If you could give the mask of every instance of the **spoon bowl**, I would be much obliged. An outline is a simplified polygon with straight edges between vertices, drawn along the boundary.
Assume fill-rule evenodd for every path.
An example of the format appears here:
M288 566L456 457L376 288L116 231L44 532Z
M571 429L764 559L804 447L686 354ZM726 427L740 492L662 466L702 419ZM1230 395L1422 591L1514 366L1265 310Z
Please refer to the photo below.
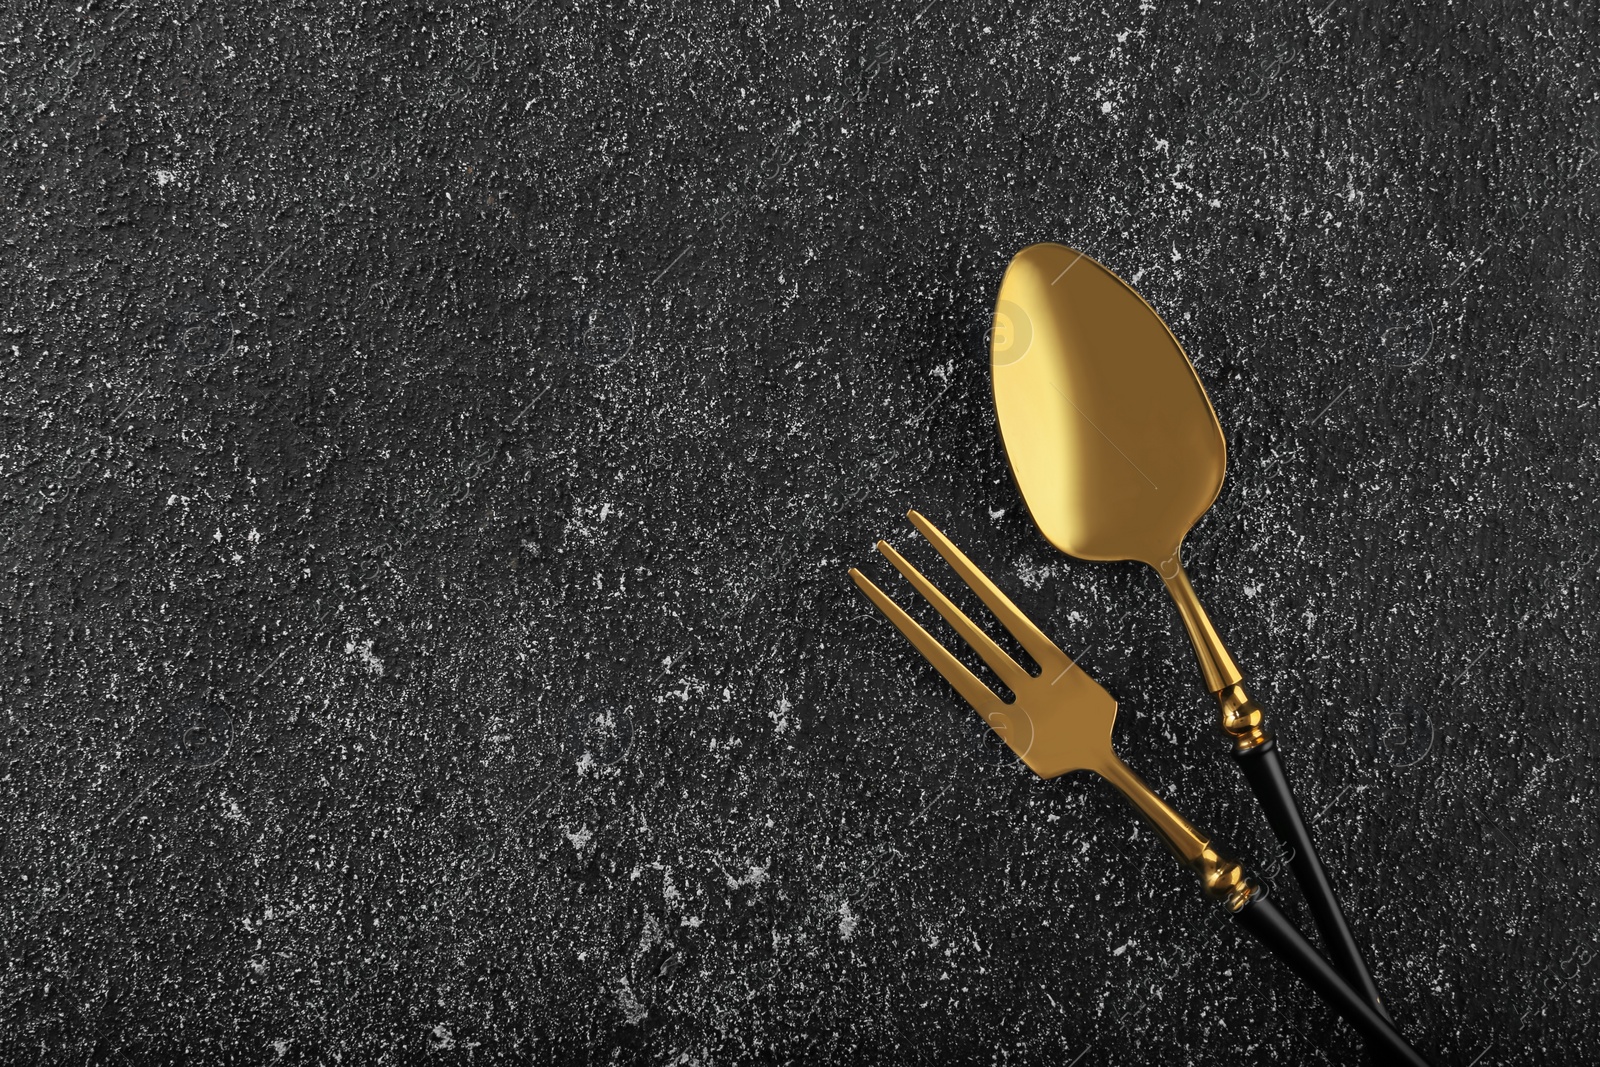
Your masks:
M993 393L1001 433L1016 481L1040 531L1058 550L1088 560L1138 560L1169 571L1187 532L1214 502L1223 484L1227 447L1214 410L1181 345L1154 310L1121 279L1090 257L1058 244L1036 244L1017 254L1002 280L991 343Z

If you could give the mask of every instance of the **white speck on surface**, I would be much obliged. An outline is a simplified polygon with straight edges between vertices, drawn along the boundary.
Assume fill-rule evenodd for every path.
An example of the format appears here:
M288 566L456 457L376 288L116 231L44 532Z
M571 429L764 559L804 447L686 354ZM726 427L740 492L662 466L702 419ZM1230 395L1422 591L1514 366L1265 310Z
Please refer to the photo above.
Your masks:
M346 643L344 651L346 655L352 655L357 659L367 674L373 677L382 677L384 673L384 661L373 652L374 641L370 638L363 641L350 640Z
M431 1033L429 1041L429 1051L447 1051L455 1048L455 1042L452 1032L442 1023L436 1026Z
M1045 582L1057 573L1057 568L1052 564L1041 565L1028 558L1023 558L1016 564L1016 573L1018 577L1026 587L1032 590L1038 590L1042 588Z
M642 1006L626 978L622 978L620 982L620 987L617 998L619 1006L622 1010L624 1017L629 1025L635 1025L642 1021L647 1015L646 1009Z
M766 865L749 864L746 875L740 878L736 878L724 872L725 881L729 889L737 889L762 885L769 879L770 859Z
M794 705L785 697L779 697L776 709L769 711L768 714L774 725L774 734L781 736L798 727L790 718L789 713Z
M635 953L635 957L641 956L651 948L663 940L663 931L660 921L652 914L646 914L641 934L639 946Z

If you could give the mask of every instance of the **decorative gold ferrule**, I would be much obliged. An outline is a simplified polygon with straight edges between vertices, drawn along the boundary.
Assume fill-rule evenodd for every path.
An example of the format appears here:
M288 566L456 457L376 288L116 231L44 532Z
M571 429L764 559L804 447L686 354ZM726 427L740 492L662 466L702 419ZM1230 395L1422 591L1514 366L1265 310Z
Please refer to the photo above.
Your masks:
M1188 865L1199 875L1204 894L1211 899L1221 901L1230 912L1236 912L1247 903L1257 891L1257 887L1246 875L1241 865L1219 853L1208 843L1199 857Z
M1270 740L1272 735L1265 725L1265 716L1263 711L1239 682L1223 689L1215 694L1220 708L1222 729L1234 744L1234 752L1239 753L1247 752Z
M1233 743L1235 753L1250 751L1272 738L1266 727L1264 712L1242 686L1242 675L1196 596L1182 565L1174 564L1160 573L1178 609L1196 654L1204 683L1219 703L1222 730Z

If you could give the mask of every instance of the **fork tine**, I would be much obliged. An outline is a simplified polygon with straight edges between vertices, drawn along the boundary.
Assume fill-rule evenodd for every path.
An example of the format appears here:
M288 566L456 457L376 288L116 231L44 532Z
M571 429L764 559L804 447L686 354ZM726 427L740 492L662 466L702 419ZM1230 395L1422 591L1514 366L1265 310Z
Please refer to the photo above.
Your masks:
M924 656L957 692L985 718L995 705L1002 703L995 693L858 569L850 568L848 573L855 583Z
M1038 664L1048 671L1072 666L1071 658L1033 624L1029 618L956 546L922 514L913 509L906 513L913 524Z
M887 542L880 539L876 547L958 633L964 639L974 648L1005 685L1014 691L1032 676L1018 664L954 603L915 567Z

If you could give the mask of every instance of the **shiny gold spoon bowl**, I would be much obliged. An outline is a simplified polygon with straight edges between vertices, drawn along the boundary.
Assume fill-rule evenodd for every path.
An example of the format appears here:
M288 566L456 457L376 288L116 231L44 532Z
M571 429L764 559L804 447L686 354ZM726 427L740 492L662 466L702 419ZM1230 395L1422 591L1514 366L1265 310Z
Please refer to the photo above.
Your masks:
M1089 560L1139 560L1161 569L1175 560L1186 533L1216 499L1225 478L1226 447L1221 428L1198 377L1164 322L1123 282L1093 260L1060 245L1043 244L1019 252L1004 277L992 335L993 384L1002 435L1018 483L1028 488L1029 509L1046 538L1062 551Z
M1041 532L1058 550L1088 561L1143 561L1156 569L1176 602L1195 647L1208 688L1213 694L1240 681L1241 674L1204 614L1180 561L1183 539L1220 493L1226 469L1226 442L1211 403L1183 349L1156 312L1124 282L1093 259L1059 244L1038 244L1015 256L1002 282L991 343L994 400L1002 437L1016 481ZM1259 722L1238 723L1245 739L1254 741Z
M1181 615L1208 691L1215 695L1234 753L1290 860L1336 966L1382 1012L1382 1005L1285 778L1274 740L1258 705L1244 690L1241 673L1199 602L1181 562L1181 545L1190 528L1217 498L1226 471L1226 443L1209 398L1180 344L1157 313L1123 280L1087 255L1057 244L1037 244L1015 255L1001 283L990 341L994 400L1003 441L1019 489L1040 531L1059 550L1087 560L1137 560L1156 568Z

